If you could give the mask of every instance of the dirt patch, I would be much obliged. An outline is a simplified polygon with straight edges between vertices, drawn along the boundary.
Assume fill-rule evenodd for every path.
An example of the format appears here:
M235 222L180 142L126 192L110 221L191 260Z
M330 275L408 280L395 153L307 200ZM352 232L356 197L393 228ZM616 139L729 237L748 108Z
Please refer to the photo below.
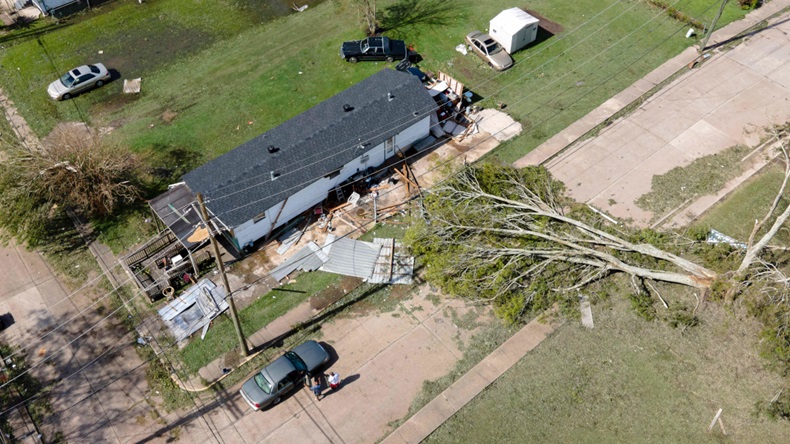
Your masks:
M346 276L337 284L328 287L310 298L310 305L313 310L321 310L333 304L339 300L362 283L362 280L356 277Z
M557 23L547 19L539 13L533 10L523 8L521 9L539 20L539 28L547 32L552 35L556 35L564 31L563 26Z
M162 113L160 117L162 121L166 124L170 124L178 115L178 113L172 110L168 109Z
M240 275L244 280L245 283L250 284L259 282L264 277L268 275L272 267L271 261L263 249L262 249L247 257L243 260L234 264L233 268L234 274Z
M170 25L166 27L152 27L135 34L129 34L121 30L107 39L97 41L92 45L83 49L83 57L92 56L97 49L114 48L119 40L123 41L124 52L116 56L108 58L105 62L106 66L117 73L118 77L127 79L140 77L161 67L172 61L197 52L213 43L216 38L210 34L194 28L187 28Z
M113 94L106 99L96 104L91 107L91 113L92 115L115 112L121 110L126 105L135 101L139 98L139 94ZM117 127L121 125L115 125L113 121L109 126Z
M239 354L239 349L235 348L234 349L224 354L223 359L224 367L231 368L235 368L240 363L241 357L240 352Z
M57 140L63 140L64 137L75 137L89 139L95 135L95 132L83 122L61 122L41 141L44 147L49 146Z

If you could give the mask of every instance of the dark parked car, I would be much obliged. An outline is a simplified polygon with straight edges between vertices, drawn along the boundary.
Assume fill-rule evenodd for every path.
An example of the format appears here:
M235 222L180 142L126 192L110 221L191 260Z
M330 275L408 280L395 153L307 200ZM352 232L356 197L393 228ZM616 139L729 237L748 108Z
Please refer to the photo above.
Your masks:
M289 351L268 365L242 385L240 393L244 399L255 411L278 404L289 392L303 383L305 377L311 375L330 360L330 356L322 346L311 339Z
M343 59L352 63L363 60L384 60L390 62L407 58L408 50L404 41L390 39L386 37L369 37L363 40L344 42L341 47L340 54Z

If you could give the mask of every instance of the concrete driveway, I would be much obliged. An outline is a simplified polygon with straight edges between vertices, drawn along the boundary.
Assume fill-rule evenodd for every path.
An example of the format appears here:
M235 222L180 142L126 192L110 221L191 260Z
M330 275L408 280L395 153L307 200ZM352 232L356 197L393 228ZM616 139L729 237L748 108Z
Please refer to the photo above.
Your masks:
M339 372L343 379L342 388L319 401L303 387L274 408L257 412L252 411L238 393L241 383L220 392L215 399L201 406L202 417L194 414L182 419L176 416L165 418L168 424L144 437L139 437L140 442L158 442L164 440L155 436L172 434L175 427L182 427L177 435L186 442L263 443L297 442L302 443L367 443L379 441L392 429L392 423L404 417L416 395L421 391L423 383L446 375L463 355L462 344L467 343L474 331L457 325L458 319L491 320L488 310L467 307L458 300L436 302L428 286L424 285L419 293L399 302L396 310L384 313L373 311L340 318L321 325L322 341L332 348L337 359L328 370Z

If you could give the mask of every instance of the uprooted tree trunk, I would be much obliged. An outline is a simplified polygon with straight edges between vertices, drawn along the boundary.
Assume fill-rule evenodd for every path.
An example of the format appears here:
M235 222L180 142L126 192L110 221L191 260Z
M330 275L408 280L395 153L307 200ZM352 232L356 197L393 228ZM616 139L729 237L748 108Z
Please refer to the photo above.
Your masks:
M554 290L577 289L610 273L620 272L646 279L673 283L698 288L707 288L718 275L712 270L648 243L631 240L637 237L626 231L619 234L613 229L596 225L597 217L562 195L562 185L552 179L545 169L537 167L520 170L498 165L485 164L464 169L448 183L433 190L426 202L429 220L420 228L423 245L441 258L440 262L451 270L451 274L466 282L468 291L492 299L529 286L532 279L543 276L548 270L561 276L553 282L564 282L565 286Z

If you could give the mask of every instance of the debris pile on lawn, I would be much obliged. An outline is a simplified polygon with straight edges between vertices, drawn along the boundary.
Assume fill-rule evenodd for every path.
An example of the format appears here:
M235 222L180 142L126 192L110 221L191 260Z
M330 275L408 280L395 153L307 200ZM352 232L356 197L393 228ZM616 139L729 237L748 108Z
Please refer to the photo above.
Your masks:
M323 247L319 247L313 240L271 272L271 276L278 282L285 278L295 270L310 271L319 270L327 272L357 277L371 283L402 284L411 284L414 265L414 258L404 253L404 247L394 239L385 239L377 238L371 243L328 234Z

